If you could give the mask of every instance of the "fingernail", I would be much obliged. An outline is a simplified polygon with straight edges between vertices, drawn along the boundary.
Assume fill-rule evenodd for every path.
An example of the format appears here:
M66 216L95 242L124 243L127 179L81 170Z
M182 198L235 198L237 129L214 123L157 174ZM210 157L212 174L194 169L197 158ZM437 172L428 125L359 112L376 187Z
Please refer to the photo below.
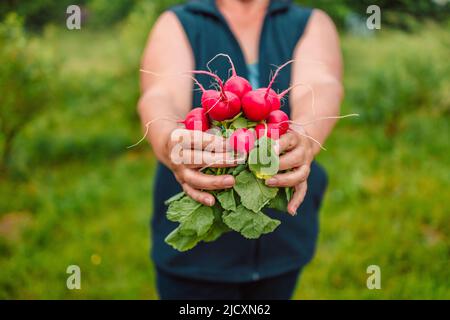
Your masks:
M266 184L269 185L275 185L277 181L277 179L275 178L271 178L267 180L266 179Z
M234 179L232 177L228 176L229 177L225 177L223 181L224 185L228 186L232 186L234 183Z
M211 198L207 197L206 199L205 197L205 201L208 206L212 206L214 204L214 200Z

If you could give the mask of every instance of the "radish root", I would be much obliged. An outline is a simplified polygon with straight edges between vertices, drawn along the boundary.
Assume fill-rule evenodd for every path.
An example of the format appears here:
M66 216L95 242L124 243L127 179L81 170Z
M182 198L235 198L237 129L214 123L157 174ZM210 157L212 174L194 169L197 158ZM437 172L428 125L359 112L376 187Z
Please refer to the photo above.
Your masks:
M296 132L302 136L307 138L311 140L319 146L322 150L326 151L328 150L324 147L323 146L320 142L311 136L305 133L304 133L297 131Z
M280 71L286 66L290 64L296 60L289 60L277 68L275 72L270 81L266 91L265 97L266 99L269 93L270 89L272 86Z
M148 134L149 130L149 126L156 121L160 120L164 120L173 122L182 123L178 120L177 120L170 118L163 117L159 117L152 120L148 121L145 125L146 130L143 136L139 141L134 144L127 147L127 149L129 149L135 147L145 140Z
M341 119L351 117L358 117L359 115L360 114L352 113L354 114L349 114L341 116L330 116L320 117L313 120L301 123L299 123L289 120L288 122L295 125L302 126L306 126L314 123L318 121L332 119ZM283 122L285 122L284 120Z
M237 75L234 64L230 56L226 54L222 53L218 53L220 54L217 54L211 59L207 62L206 66L209 71L211 71L210 66L209 68L210 63L216 59L216 58L221 57L225 57L229 62L231 66L232 74L232 76L237 76Z

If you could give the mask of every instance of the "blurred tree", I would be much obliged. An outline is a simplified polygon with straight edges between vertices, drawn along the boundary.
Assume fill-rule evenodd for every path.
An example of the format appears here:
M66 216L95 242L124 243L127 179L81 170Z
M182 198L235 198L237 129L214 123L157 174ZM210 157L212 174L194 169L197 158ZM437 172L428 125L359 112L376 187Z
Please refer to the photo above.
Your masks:
M88 23L92 23L95 27L108 27L124 18L129 14L131 10L139 0L116 1L104 0L88 0L86 7L88 16Z
M0 170L5 171L10 159L14 139L23 127L34 117L45 108L47 100L49 96L49 89L48 85L50 76L49 66L38 59L36 53L30 48L29 43L24 33L22 20L15 14L9 14L0 25L0 65L0 133L3 144L0 162Z
M415 26L418 21L428 20L443 21L449 18L450 14L450 6L448 0L295 0L296 3L322 9L328 13L338 25L339 27L343 27L350 12L361 16L365 16L367 7L371 5L377 5L381 8L382 16L382 23L386 25L408 29Z
M450 12L449 0L294 0L299 4L322 9L328 13L340 27L344 27L346 18L350 12L363 16L366 14L366 8L370 5L375 4L381 7L384 24L405 28L408 28L417 21L428 19L439 21L448 19ZM33 28L40 28L50 22L63 22L66 15L65 11L68 5L74 4L72 0L35 0L31 1L9 0L1 0L0 5L0 18L13 10L25 18L26 26ZM76 4L87 8L88 17L96 27L103 26L108 26L121 20L139 3L150 2L155 5L156 12L159 13L171 6L190 0L118 0L114 1L102 0L77 0ZM197 1L207 1L205 0L193 0Z
M26 26L32 29L41 29L46 24L50 22L59 22L63 25L65 25L66 13L66 9L69 5L74 4L74 0L60 0L56 1L52 0L35 0L31 1L11 0L2 0L0 3L0 18L3 19L11 12L15 12L22 17L24 17ZM87 0L77 0L76 5L84 5Z

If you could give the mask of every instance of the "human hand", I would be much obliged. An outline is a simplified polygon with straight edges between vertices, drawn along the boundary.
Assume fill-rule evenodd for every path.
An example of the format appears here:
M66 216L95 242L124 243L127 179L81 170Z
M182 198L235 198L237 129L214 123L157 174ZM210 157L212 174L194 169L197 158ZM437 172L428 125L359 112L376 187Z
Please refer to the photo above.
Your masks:
M307 189L307 179L309 175L311 163L314 157L313 146L310 140L304 134L299 131L291 130L280 137L279 144L280 160L279 171L290 170L284 173L278 173L266 181L266 185L273 187L294 187L294 193L287 207L288 211L291 215L295 215L299 206L300 206L305 197Z
M221 175L217 176L205 174L199 171L203 168L210 167L231 167L236 166L238 161L230 150L226 141L223 137L199 131L194 131L183 129L174 129L167 144L166 155L168 165L174 174L176 179L180 184L186 194L198 202L208 206L214 205L215 201L214 196L202 190L211 190L232 188L235 182L233 175Z

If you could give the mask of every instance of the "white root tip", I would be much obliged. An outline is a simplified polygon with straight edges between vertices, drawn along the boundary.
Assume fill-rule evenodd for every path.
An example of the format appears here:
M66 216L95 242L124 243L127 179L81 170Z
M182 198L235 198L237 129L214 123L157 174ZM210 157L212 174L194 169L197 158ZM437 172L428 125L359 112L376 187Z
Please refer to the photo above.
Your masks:
M137 146L138 145L143 141L145 140L148 134L149 130L149 126L154 122L158 120L176 121L176 120L168 118L164 118L160 117L162 118L156 118L146 123L145 126L146 130L143 136L139 141L132 145L128 146L127 145L127 149L130 149Z
M302 136L303 136L311 140L319 146L322 150L326 151L328 150L324 147L323 146L320 142L311 136L307 134L299 132L300 131L295 131Z
M209 71L212 72L212 71L209 66L216 58L221 57L225 57L229 62L231 66L232 75L236 75L235 67L233 62L230 56L226 54L222 53L218 53L211 59L207 62L206 66Z
M166 75L160 74L158 73L143 69L139 69L140 72L148 74L155 76L168 76Z
M299 123L293 121L289 121L289 123L300 126L306 126L314 123L319 121L331 119L341 119L351 117L357 117L360 115L356 113L351 113L353 114L349 114L341 116L330 116L320 117L307 122Z

